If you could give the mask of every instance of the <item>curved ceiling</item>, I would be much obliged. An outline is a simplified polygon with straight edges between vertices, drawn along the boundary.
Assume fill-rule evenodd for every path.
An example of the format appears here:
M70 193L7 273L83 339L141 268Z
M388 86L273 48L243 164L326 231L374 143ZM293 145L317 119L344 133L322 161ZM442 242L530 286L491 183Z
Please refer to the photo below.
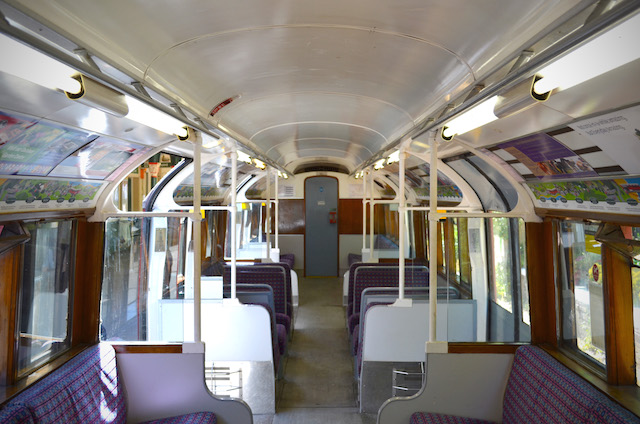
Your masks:
M271 1L243 0L230 1L190 0L175 1L143 0L78 1L70 0L8 0L10 4L27 13L151 89L187 108L204 120L258 146L264 155L292 172L300 163L329 162L344 164L351 171L398 138L478 81L516 57L520 51L575 7L581 8L592 2L577 0L498 0L494 1L442 0ZM211 109L229 97L235 100L211 117Z

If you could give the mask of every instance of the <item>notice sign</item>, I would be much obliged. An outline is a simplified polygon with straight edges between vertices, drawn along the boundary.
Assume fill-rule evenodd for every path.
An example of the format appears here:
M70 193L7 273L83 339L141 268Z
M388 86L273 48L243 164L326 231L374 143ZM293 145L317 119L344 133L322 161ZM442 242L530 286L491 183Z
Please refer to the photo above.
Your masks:
M590 139L629 174L640 174L640 106L636 106L575 123L569 126L584 136Z

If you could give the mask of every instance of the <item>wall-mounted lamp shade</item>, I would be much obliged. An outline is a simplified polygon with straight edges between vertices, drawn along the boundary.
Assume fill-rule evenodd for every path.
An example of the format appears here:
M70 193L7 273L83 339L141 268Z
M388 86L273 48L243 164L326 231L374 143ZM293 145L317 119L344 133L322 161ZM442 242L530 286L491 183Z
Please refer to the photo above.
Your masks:
M445 124L443 128L442 135L443 139L450 140L455 134L462 134L498 119L494 113L494 108L497 101L497 95L475 106L454 119Z
M0 71L5 72L48 88L61 90L72 93L78 93L81 89L81 82L71 77L78 72L70 67L54 59L0 33L0 50L2 53L2 59L0 62Z
M126 96L126 101L130 112L125 117L168 134L173 134L183 138L189 137L185 124L169 115L150 106L130 96Z
M80 82L81 88L77 93L65 92L68 98L72 99L104 112L120 117L126 116L129 111L125 95L87 77L81 74L76 74L75 79Z
M538 73L542 78L534 84L535 93L545 93L557 88L566 89L612 70L640 58L640 13L582 45L542 69Z
M500 94L494 106L493 114L499 118L503 118L527 109L537 103L545 101L549 98L550 92L539 94L534 92L533 85L541 78L538 76L533 76L535 77L526 79L504 93Z
M253 159L255 166L260 169L264 169L266 168L266 164L260 160L256 158L257 159Z
M399 157L400 151L398 150L394 152L388 157L388 158L386 163L389 164L396 163L394 162L399 162Z
M241 151L237 151L237 160L240 161L244 162L248 164L252 164L252 158L247 154Z

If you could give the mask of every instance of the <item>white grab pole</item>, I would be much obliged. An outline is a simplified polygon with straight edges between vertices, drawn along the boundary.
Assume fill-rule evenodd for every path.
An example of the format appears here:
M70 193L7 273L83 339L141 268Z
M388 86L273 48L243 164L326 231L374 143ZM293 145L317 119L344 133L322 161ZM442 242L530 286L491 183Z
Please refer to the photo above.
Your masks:
M201 211L201 155L202 137L200 132L196 132L194 144L194 167L193 212L192 220L193 222L193 241L194 245L193 254L193 271L194 293L194 342L201 342L202 338L201 333L201 271L202 261L201 242L202 238L201 229L201 222L202 218Z
M404 230L405 222L405 209L406 205L405 192L405 151L402 147L399 152L399 194L398 192L399 200L398 214L399 240L399 299L403 300L405 296L405 234Z
M231 151L232 172L231 195L231 211L230 215L231 225L231 299L237 299L236 290L236 285L237 277L236 268L237 264L236 257L237 235L236 223L237 217L237 194L236 190L237 184L237 151Z
M436 325L437 289L437 252L438 250L437 239L438 241L437 226L438 221L437 212L437 141L434 137L431 144L430 171L430 189L429 200L430 210L428 215L429 223L429 250L430 254L429 273L429 310L430 314L429 321L430 326L429 331L429 341L434 343L437 339Z
M370 235L369 233L370 241L370 247L369 245L370 251L369 262L374 262L373 257L374 259L374 180L373 171L370 171L370 179L369 183L370 191L370 223L369 227Z
M279 186L278 188L279 178L277 172L275 175L275 249L279 249Z
M368 170L363 170L362 175L363 183L362 206L362 250L366 249L366 217L367 213L366 209L367 203L367 188L366 184L368 172Z
M265 222L266 242L267 250L266 257L268 260L271 256L270 238L271 232L271 194L270 173L270 169L268 166L266 169L266 197L267 195L266 204L266 218Z

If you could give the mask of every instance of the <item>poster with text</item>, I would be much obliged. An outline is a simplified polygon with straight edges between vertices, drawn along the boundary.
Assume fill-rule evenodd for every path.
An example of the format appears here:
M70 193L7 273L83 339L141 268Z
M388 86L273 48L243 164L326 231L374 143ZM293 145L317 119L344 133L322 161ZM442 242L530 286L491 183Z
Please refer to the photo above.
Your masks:
M592 141L629 174L640 174L640 106L636 106L574 123L570 127Z

